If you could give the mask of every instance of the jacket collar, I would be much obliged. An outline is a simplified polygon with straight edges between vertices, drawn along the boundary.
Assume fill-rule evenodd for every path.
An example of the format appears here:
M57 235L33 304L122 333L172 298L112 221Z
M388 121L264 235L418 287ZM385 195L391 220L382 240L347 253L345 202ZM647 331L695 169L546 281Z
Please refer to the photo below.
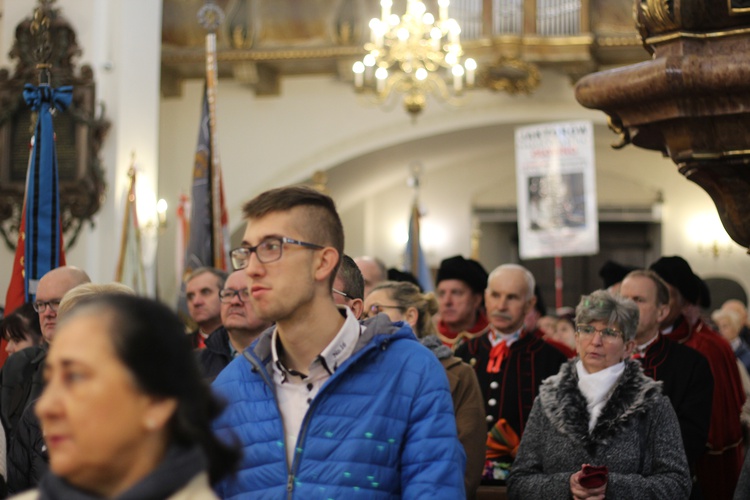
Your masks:
M417 340L409 326L403 322L392 323L386 314L379 314L374 317L360 322L362 327L360 336L356 343L351 357L353 357L373 340L383 349L391 341L403 338L409 339L415 341ZM267 365L272 359L271 343L275 326L271 326L261 334L259 338L251 348L252 352L257 359L261 361L263 365Z
M625 360L625 369L620 379L616 384L597 421L596 425L589 434L588 428L589 416L585 399L578 388L578 378L575 366L577 358L563 364L559 373L545 380L540 388L539 397L544 413L558 431L569 436L574 440L581 442L591 454L598 446L605 446L625 428L631 419L639 417L646 412L651 403L661 392L661 383L644 376L639 362L631 360Z

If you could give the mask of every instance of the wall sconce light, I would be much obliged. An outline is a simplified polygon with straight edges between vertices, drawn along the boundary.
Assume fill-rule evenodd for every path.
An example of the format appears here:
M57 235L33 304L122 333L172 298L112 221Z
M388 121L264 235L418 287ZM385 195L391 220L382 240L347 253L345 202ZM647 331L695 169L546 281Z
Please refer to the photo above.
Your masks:
M723 254L731 254L733 249L734 244L729 236L726 232L716 212L712 211L698 214L689 221L687 229L689 237L697 247L698 252L702 254L707 253L712 255L716 258Z
M165 199L162 198L157 201L156 207L158 226L159 229L162 230L166 228L166 216L168 205Z

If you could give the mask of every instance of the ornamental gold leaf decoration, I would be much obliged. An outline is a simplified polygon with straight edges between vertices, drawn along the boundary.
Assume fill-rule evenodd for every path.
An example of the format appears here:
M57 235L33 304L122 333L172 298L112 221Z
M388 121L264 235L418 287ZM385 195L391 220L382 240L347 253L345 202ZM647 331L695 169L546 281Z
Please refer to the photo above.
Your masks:
M647 28L651 33L658 32L664 32L674 30L679 28L678 23L674 20L673 13L671 8L672 0L641 0L640 5L640 10Z

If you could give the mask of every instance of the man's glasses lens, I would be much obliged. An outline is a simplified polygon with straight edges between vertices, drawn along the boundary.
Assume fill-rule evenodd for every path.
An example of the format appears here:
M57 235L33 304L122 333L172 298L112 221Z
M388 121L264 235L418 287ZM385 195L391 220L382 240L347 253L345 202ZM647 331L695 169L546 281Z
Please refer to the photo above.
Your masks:
M56 312L58 309L61 300L52 300L50 301L38 301L33 303L34 310L38 313L42 313L49 307L51 311Z
M279 260L282 256L283 246L286 243L301 246L310 249L321 249L325 247L311 243L300 241L285 237L270 237L263 240L255 247L241 247L234 249L230 252L230 257L235 270L243 269L247 267L252 253L255 252L259 262L266 264Z
M230 303L236 295L243 303L249 299L249 293L247 288L240 290L228 289L222 290L218 293L222 302L226 303Z

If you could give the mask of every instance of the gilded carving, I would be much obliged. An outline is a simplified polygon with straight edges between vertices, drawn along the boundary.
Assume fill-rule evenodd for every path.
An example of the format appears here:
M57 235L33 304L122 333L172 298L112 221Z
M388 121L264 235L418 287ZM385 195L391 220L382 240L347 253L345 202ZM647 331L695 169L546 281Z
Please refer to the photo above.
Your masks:
M641 0L639 7L643 19L645 24L645 28L650 32L664 32L674 30L679 28L679 24L674 19L673 7L672 0Z

